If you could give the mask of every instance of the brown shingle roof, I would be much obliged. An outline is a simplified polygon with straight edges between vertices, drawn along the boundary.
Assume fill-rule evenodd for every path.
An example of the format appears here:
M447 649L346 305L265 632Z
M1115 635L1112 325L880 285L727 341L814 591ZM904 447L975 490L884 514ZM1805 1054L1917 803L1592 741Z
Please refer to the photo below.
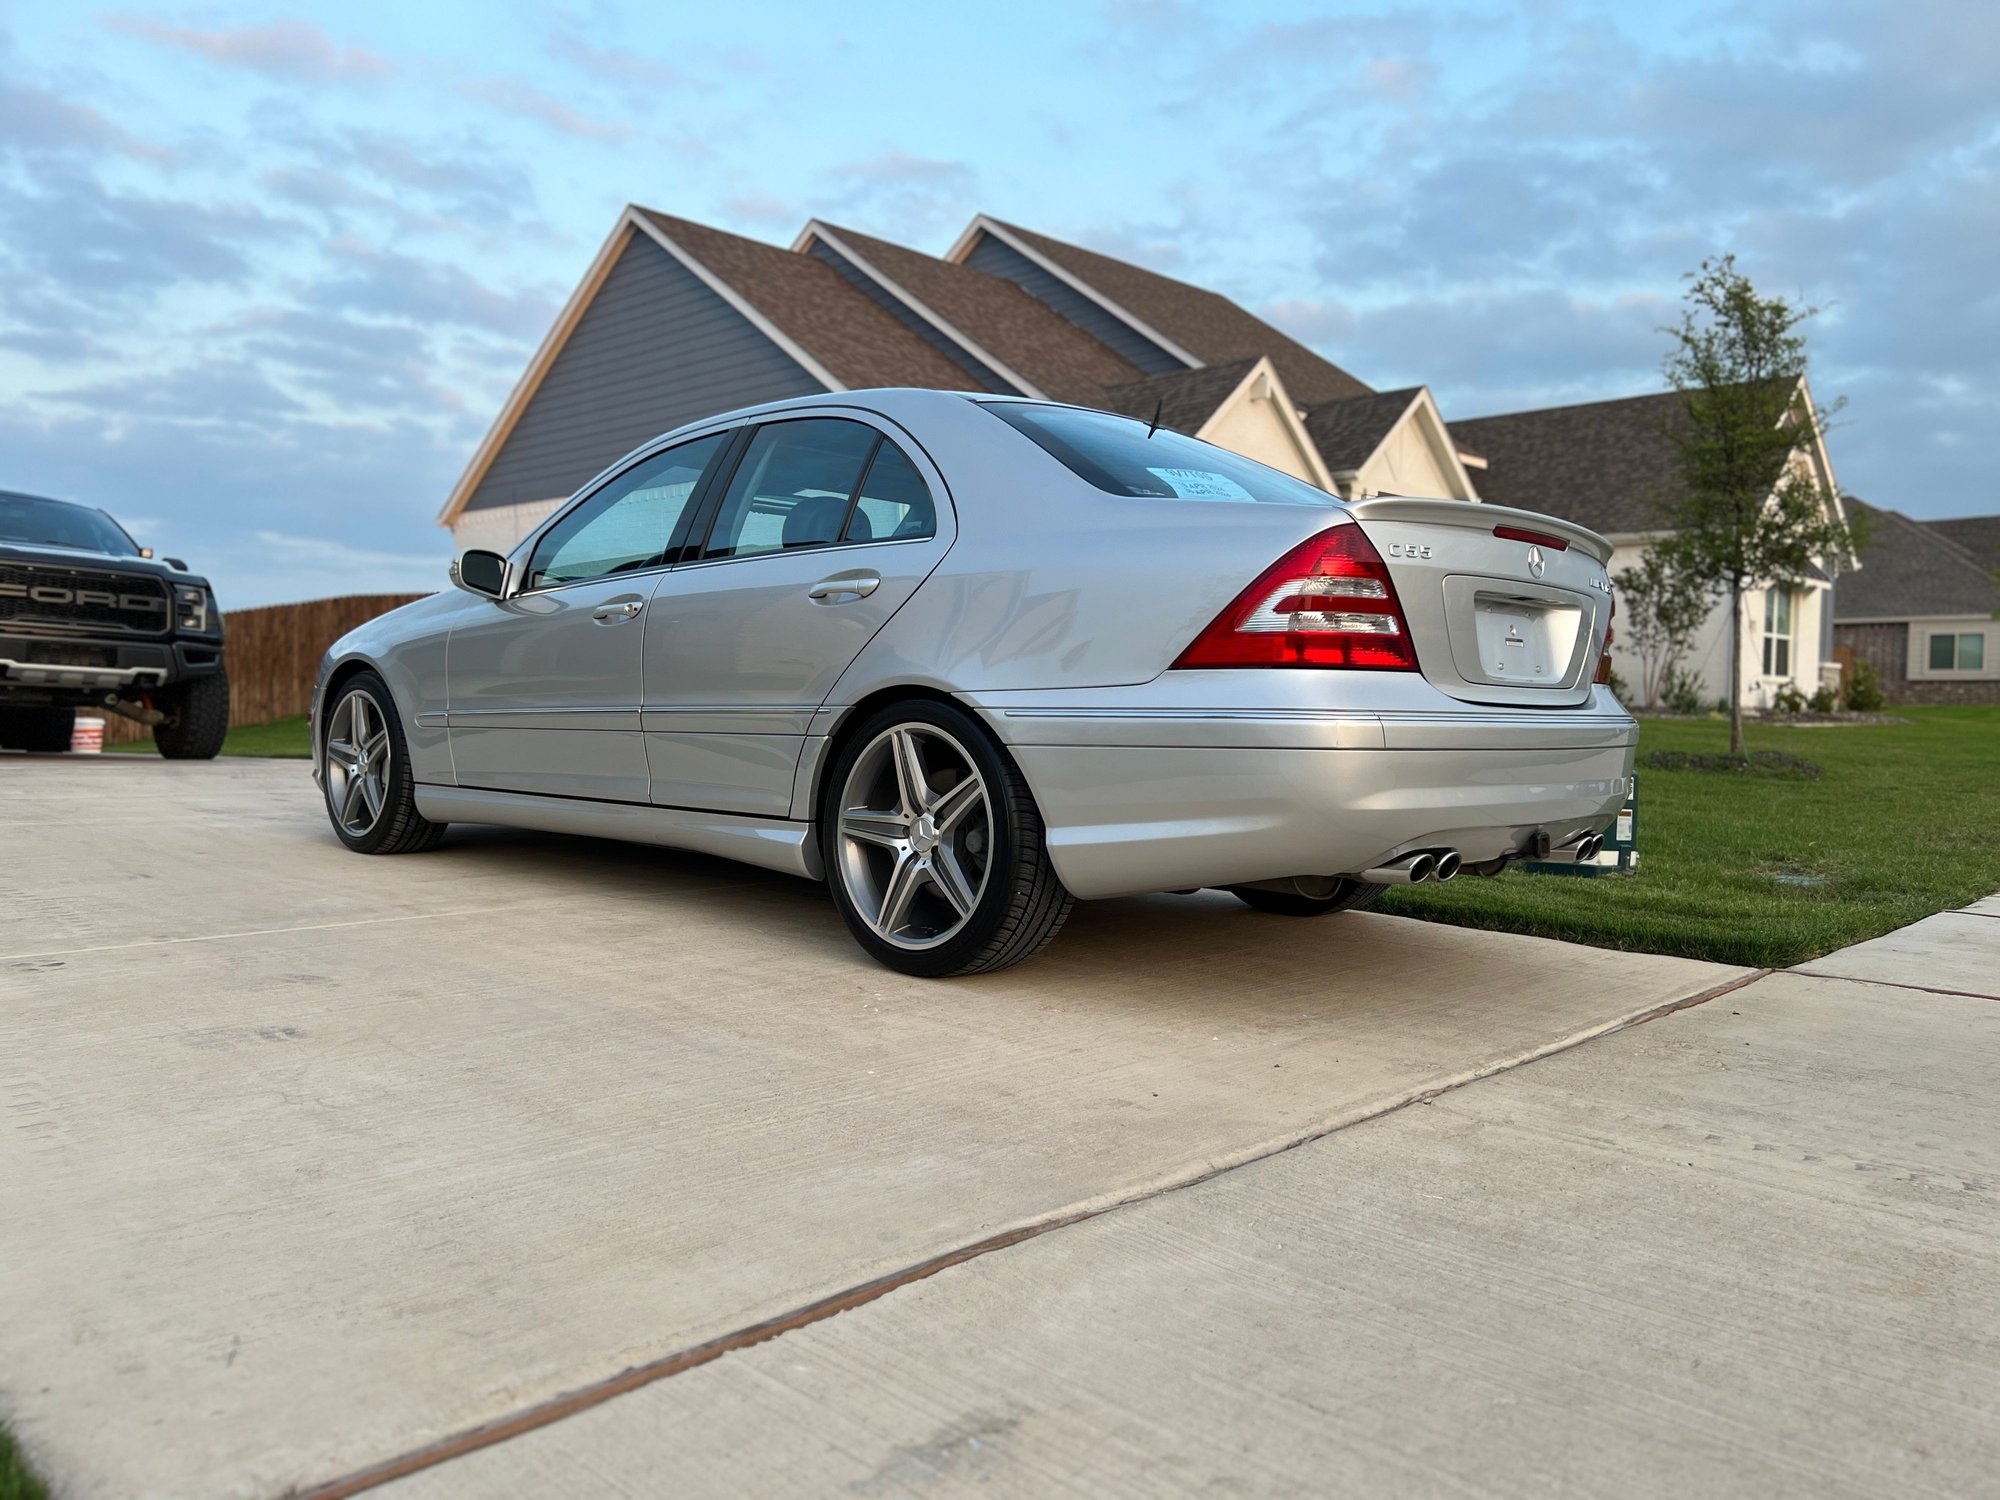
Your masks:
M824 263L782 248L642 208L643 214L849 387L912 386L956 390L969 386L969 376Z
M1304 423L1330 472L1358 469L1371 455L1416 400L1423 388L1413 387L1327 402L1308 408Z
M1009 224L1005 229L1208 364L1268 355L1292 398L1307 406L1370 393L1371 387L1217 293Z
M1961 547L1972 556L1973 560L1989 568L2000 568L2000 516L1980 516L1933 520L1922 523Z
M1964 549L1932 527L1891 510L1872 507L1851 496L1842 502L1849 515L1869 518L1871 534L1861 552L1859 570L1841 574L1835 586L1835 622L1852 619L1904 619L1928 616L1989 615L2000 609L2000 591L1991 572Z
M1564 517L1606 534L1647 531L1659 526L1659 510L1680 496L1678 453L1668 434L1685 418L1685 408L1677 391L1616 400L1500 415L1449 424L1455 442L1484 456L1490 465L1477 476L1478 489L1484 500Z
M1056 400L1092 402L1102 386L1133 380L1142 373L1125 359L1011 281L831 224L826 226L841 242L988 352Z
M1103 389L1088 404L1149 421L1158 409L1161 427L1193 437L1259 362L1253 358L1188 370L1171 371Z

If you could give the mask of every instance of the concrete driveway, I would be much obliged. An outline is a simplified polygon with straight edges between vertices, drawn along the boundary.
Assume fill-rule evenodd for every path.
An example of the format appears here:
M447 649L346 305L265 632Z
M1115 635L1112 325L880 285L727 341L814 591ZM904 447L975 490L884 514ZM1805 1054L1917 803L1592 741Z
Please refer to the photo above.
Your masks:
M409 1494L1090 1492L1532 1492L1710 1488L1823 1494L1853 1479L1913 1491L1988 1472L1995 1358L1993 1003L1837 978L1768 980L1642 1028L1633 1024L1742 981L1742 970L1355 915L1307 923L1255 916L1222 896L1087 905L1045 958L1003 975L936 985L901 979L861 959L817 888L695 856L470 829L422 858L363 860L333 843L301 764L106 759L0 762L0 1184L0 1412L66 1495L268 1495L401 1479ZM1960 917L1997 960L2000 920Z

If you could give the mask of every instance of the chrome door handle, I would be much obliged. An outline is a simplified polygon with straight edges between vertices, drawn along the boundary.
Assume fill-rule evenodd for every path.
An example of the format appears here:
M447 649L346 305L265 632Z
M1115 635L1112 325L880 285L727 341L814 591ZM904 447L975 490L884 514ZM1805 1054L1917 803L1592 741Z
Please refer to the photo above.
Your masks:
M855 574L827 578L813 585L808 591L808 598L819 601L831 601L842 595L852 595L857 599L869 596L880 587L881 579L873 574Z
M644 601L627 601L602 606L593 611L593 619L599 622L608 622L629 619L638 615L644 608Z

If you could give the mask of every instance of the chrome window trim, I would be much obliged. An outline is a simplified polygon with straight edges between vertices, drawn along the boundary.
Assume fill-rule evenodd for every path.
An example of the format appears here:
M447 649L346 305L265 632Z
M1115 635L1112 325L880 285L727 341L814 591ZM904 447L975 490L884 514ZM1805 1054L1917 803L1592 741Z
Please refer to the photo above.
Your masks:
M938 537L934 531L931 536L813 544L784 549L724 557L698 559L673 565L668 571L681 572L737 564L746 564L780 558L810 555L816 556L862 549L870 549L891 546L913 546L934 543Z
M669 432L607 466L533 529L508 555L509 569L523 571L543 533L630 468L682 443L773 423L821 416L830 413L848 414L893 440L914 462L920 457L919 471L934 499L951 507L953 542L957 535L956 507L939 464L908 429L892 418L864 407L823 401L816 397L798 398L810 404L782 407L752 419L740 418ZM812 552L826 552L850 548L918 544L938 541L940 532L935 529L930 537L846 542L738 557L688 560L630 572L506 592L497 602L547 594L617 578L641 578L683 569Z
M782 410L745 425L753 430L752 441L757 430L788 421L822 419L831 411L841 420L853 420L876 431L878 441L892 442L913 464L933 501L934 523L932 534L925 537L871 539L865 542L837 541L757 553L691 559L672 565L674 570L732 562L749 562L764 558L844 550L850 548L932 542L939 537L935 519L939 491L943 488L947 504L951 503L948 490L942 484L942 471L901 424L865 408L826 405ZM857 485L865 484L876 456L871 450L857 479ZM720 514L719 500L702 540L704 547ZM918 465L910 452L913 447L923 455L923 465ZM850 493L850 514L859 497ZM955 506L953 510L953 540L957 532ZM728 479L733 484L734 469Z
M531 588L522 588L506 594L496 602L504 603L516 599L548 595L569 589L602 584L610 581L642 578L672 571L674 564L659 564L643 569L610 573L592 578L573 580Z
M518 567L524 577L527 565L543 535L631 469L675 447L732 432L750 424L739 419L701 428L691 432L678 431L662 436L614 461L591 479L526 535L506 556L510 572ZM610 577L637 577L671 568L671 563L623 574L609 574L530 589L524 588L505 592L499 601L553 592L566 588L601 582Z

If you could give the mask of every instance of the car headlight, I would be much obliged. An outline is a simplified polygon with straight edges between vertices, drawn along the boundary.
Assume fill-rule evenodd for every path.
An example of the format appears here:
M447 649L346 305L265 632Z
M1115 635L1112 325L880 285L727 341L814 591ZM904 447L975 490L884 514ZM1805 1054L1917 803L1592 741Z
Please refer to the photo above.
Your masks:
M204 634L209 628L210 602L207 590L199 585L176 584L174 590L176 629Z

